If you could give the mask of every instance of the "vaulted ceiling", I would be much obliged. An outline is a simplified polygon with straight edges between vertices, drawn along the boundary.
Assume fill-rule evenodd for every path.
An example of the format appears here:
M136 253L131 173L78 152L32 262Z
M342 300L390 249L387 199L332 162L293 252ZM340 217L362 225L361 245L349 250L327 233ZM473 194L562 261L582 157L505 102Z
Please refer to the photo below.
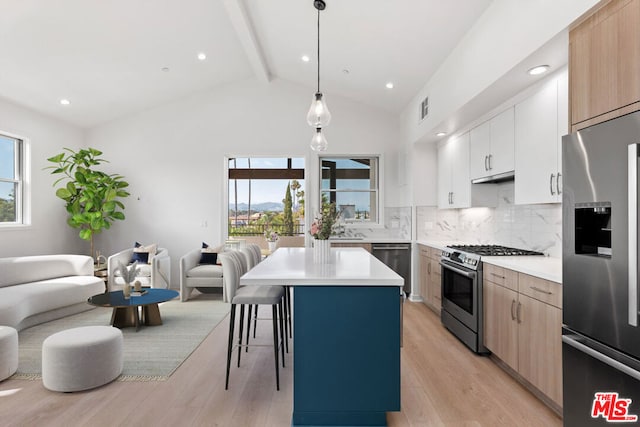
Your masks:
M310 99L316 84L316 11L311 0L20 0L0 0L0 97L81 127L87 128L194 93L243 79L256 78L267 84L275 78L288 80L309 87ZM489 4L491 0L327 0L327 8L320 15L321 59L321 89L329 96L338 95L398 114L426 82ZM199 52L207 55L203 62L197 58ZM312 60L305 63L300 58L307 54ZM62 98L69 100L70 105L60 105ZM384 86L393 81L393 90Z

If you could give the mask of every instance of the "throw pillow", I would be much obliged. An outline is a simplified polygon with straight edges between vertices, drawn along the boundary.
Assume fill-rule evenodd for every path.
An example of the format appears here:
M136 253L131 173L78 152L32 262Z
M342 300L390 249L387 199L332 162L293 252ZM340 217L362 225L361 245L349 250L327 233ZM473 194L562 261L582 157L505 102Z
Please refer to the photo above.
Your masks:
M210 248L209 245L204 242L202 244L201 255L200 259L199 264L216 264L218 260L217 255L215 248Z
M145 245L140 244L139 242L135 242L132 259L131 260L132 263L136 261L139 263L150 264L157 251L157 244Z

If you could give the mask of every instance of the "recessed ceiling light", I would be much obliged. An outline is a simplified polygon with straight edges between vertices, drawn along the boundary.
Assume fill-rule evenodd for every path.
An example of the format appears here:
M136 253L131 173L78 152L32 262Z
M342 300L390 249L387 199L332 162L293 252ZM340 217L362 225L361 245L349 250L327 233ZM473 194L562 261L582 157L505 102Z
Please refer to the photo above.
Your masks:
M197 57L200 61L204 61L206 58L207 57L205 53L201 52L199 53L198 53Z
M393 82L387 82L385 86L386 86L387 89L393 89L394 87L394 86Z
M61 105L67 106L70 105L70 101L67 99L62 99L59 101Z
M302 61L304 62L308 62L310 61L310 57L307 55L303 55L301 58Z
M446 135L446 132L438 132L436 135L436 136L441 137Z
M169 72L170 70L170 68L168 67L165 67L161 68L161 71L165 72Z
M550 67L549 65L539 65L528 70L528 74L531 75L537 75L545 73Z
M342 73L346 75L348 75L350 72L350 70L345 68L345 69L342 70Z

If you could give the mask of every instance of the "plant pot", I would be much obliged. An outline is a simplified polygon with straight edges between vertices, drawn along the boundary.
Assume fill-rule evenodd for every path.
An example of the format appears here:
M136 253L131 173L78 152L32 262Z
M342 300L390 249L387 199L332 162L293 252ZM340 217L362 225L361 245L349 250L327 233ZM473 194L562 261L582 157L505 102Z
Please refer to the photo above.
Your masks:
M124 299L129 299L131 294L131 286L129 283L125 283L123 287L123 293Z
M277 246L277 241L271 242L272 241L268 241L268 247L270 252L272 253L276 250Z
M327 240L314 239L313 253L313 257L314 263L322 264L331 263L331 241Z

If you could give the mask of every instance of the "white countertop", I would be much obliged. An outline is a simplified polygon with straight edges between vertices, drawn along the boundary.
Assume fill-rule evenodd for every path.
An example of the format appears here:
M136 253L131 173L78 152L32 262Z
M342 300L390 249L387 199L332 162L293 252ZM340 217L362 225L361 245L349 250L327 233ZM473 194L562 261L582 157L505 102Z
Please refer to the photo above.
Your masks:
M562 258L540 256L484 256L480 259L486 263L509 269L540 278L558 283L562 283ZM416 243L443 250L447 245L456 244L462 244L458 242L425 241L421 240Z
M403 278L362 248L331 248L333 262L329 264L316 264L313 260L313 248L278 248L276 251L241 277L240 285L285 285L292 286L317 285L372 286L403 286L404 282Z

